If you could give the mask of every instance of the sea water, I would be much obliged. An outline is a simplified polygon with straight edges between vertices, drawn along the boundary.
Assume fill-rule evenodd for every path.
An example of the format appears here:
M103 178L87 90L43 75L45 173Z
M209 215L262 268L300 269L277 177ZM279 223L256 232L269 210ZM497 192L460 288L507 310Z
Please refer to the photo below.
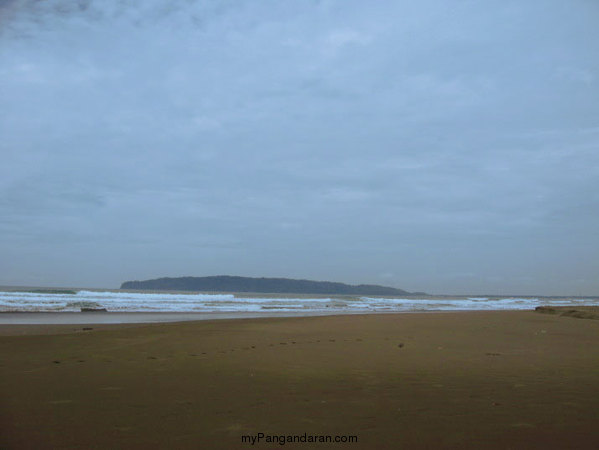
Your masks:
M248 312L255 313L264 312L325 313L340 312L408 312L482 310L528 310L540 305L557 306L580 306L599 305L599 298L506 297L485 297L393 298L367 296L345 297L318 297L294 296L284 297L269 296L257 297L240 294L220 294L152 292L145 293L120 291L80 290L69 293L53 293L14 291L0 291L0 312L77 312L84 308L104 308L109 311L118 312L197 312L201 313L238 312Z

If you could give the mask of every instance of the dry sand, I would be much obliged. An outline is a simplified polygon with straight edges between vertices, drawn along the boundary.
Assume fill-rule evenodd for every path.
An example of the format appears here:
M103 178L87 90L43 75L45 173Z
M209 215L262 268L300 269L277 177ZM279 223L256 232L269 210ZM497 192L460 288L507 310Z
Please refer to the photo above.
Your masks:
M282 435L357 435L358 443L255 444L254 448L457 449L599 449L599 320L530 312L464 312L460 313L371 315L223 320L143 325L30 326L26 335L0 337L0 449L90 448L111 449L172 448L179 449L252 448L251 443L242 443L242 436L260 433ZM24 326L11 329L16 334L23 332Z

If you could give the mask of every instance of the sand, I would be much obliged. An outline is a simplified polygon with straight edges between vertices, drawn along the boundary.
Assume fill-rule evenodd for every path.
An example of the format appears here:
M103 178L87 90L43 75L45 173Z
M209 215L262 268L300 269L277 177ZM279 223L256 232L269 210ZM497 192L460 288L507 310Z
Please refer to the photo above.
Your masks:
M12 336L0 336L0 448L200 449L237 448L471 449L599 449L599 320L522 311L368 315L223 320L156 324L50 325L12 327ZM242 435L354 435L358 443L258 443L242 442Z
M13 334L11 330L16 325L32 325L103 324L140 323L157 323L224 319L243 318L286 317L333 315L340 314L319 311L303 312L286 311L282 312L252 312L240 311L238 312L120 312L0 312L0 334ZM356 312L347 312L343 314L356 314ZM33 327L30 332L35 332ZM21 329L26 330L27 326Z

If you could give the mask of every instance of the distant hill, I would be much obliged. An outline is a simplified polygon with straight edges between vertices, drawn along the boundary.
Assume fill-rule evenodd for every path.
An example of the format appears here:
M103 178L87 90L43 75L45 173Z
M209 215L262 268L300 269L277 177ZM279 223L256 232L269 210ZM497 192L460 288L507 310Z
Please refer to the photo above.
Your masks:
M141 281L127 281L121 284L121 289L138 290L163 290L186 291L225 292L280 293L307 294L348 295L411 295L406 291L395 288L376 285L351 285L335 282L303 280L283 278L254 278L235 276L209 276L205 277L193 277L163 278Z

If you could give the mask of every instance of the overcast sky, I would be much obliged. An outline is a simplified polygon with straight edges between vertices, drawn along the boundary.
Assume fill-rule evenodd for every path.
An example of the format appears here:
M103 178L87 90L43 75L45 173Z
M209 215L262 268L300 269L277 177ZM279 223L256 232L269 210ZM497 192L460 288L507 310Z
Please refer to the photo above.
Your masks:
M381 284L434 293L466 293L599 295L599 4L596 0L406 1L180 1L158 0L38 1L0 0L0 285L116 287L126 280L189 275L271 276Z

